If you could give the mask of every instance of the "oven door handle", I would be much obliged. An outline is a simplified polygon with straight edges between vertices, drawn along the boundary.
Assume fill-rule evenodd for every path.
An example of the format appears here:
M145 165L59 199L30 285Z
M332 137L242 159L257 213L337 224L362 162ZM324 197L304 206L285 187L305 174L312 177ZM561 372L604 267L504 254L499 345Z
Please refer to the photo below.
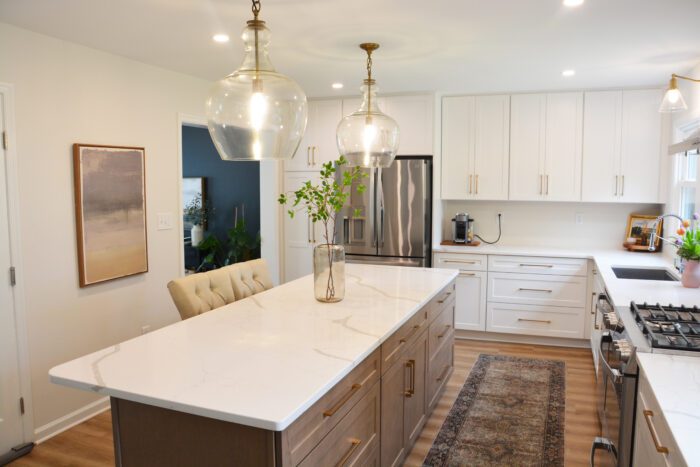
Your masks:
M612 337L609 332L604 332L601 338L600 347L600 359L604 365L604 369L607 373L611 375L613 384L617 385L621 383L623 376L618 370L611 367L610 366L605 357L605 353L603 348L603 344L607 342L612 342Z
M598 450L603 450L613 457L614 461L614 465L616 465L618 456L617 450L615 446L611 441L606 438L596 437L593 442L591 449L590 458L590 466L595 467L595 452Z

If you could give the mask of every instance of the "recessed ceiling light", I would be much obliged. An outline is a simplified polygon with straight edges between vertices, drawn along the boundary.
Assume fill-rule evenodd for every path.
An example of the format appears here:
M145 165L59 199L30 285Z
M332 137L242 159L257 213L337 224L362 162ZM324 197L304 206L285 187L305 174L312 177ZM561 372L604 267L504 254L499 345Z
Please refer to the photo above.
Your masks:
M565 77L571 77L575 75L576 74L575 70L571 69L567 69L567 70L562 71L562 76Z
M584 2L584 0L563 0L563 5L569 7L576 7L582 5Z
M333 89L342 89L344 87L343 83L337 82L335 83L333 83L332 86Z
M212 38L215 42L220 43L224 43L229 42L230 37L226 34L217 34L212 37Z

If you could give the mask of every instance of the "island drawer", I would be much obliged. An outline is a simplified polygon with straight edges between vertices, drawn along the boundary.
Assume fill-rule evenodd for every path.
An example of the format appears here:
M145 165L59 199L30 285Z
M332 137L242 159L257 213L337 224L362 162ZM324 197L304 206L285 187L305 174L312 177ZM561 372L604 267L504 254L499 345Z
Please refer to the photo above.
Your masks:
M561 258L518 256L489 255L488 266L488 272L495 272L520 273L538 274L579 276L587 276L588 264L588 260L579 258Z
M453 370L454 340L454 331L450 331L449 335L445 336L445 340L447 344L442 346L439 351L430 361L429 366L427 387L428 393L428 412L432 411L433 407L437 402L443 389Z
M453 281L436 295L428 304L428 321L431 322L446 308L455 302L456 294L456 282Z
M331 466L363 466L379 464L380 402L380 384L375 383L364 396L330 432L298 465L302 467Z
M570 338L583 338L584 322L584 308L577 308L542 306L515 304L489 303L487 307L487 331L518 334Z
M464 271L487 271L488 255L461 253L437 253L434 258L435 262L434 267L438 268L453 269L458 269Z
M429 306L425 306L415 314L381 345L381 368L382 374L386 371L396 362L400 359L404 351L412 345L417 339L423 330L427 329Z
M428 340L429 359L433 359L437 353L445 344L449 342L449 338L454 328L454 316L455 304L453 300L449 305L450 306L445 307L434 321L430 324Z
M380 350L377 349L342 380L338 383L282 433L283 465L297 465L343 418L362 397L369 392L380 376Z

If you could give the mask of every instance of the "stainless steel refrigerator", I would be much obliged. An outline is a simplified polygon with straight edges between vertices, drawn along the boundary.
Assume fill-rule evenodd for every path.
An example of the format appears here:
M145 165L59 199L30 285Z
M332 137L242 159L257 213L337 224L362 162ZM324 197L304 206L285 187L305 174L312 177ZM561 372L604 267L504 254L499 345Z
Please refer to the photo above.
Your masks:
M366 186L365 192L361 194L356 191L356 183L352 188L350 198L343 210L339 213L336 224L336 241L345 246L347 262L364 262L362 263L431 267L432 156L398 156L389 168L381 169L361 169L368 175L359 182ZM338 173L337 177L339 182L343 174Z

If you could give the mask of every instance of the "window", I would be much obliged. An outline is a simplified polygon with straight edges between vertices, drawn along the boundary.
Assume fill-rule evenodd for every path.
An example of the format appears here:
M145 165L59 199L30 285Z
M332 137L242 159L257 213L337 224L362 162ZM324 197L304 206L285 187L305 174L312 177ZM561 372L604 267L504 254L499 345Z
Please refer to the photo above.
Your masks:
M677 155L678 159L676 165L677 169L676 184L679 203L678 208L680 216L688 220L696 211L698 168L698 163L699 155L697 150Z

